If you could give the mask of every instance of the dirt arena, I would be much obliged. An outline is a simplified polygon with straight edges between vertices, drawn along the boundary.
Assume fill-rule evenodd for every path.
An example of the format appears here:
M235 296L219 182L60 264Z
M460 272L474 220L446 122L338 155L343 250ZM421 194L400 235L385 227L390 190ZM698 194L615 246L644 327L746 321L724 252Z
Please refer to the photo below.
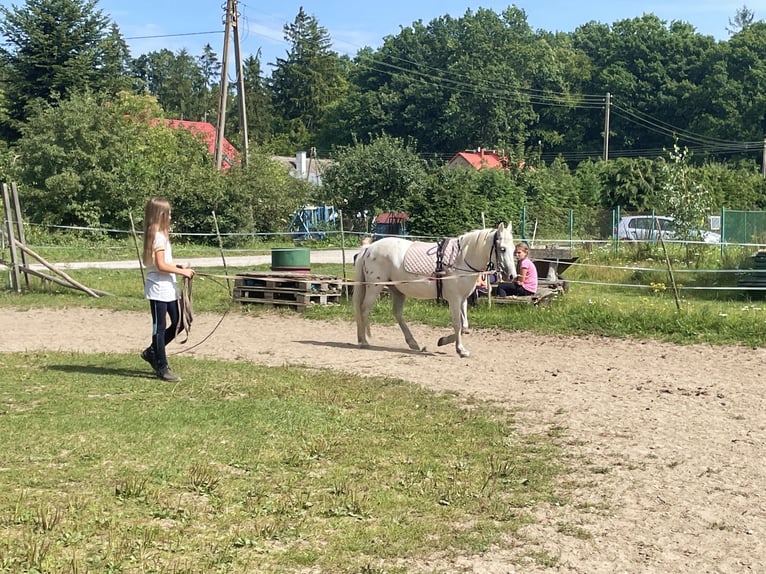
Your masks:
M609 573L766 573L766 451L765 350L732 347L688 346L598 338L544 337L521 332L473 331L463 340L473 356L460 360L452 347L435 348L436 340L447 332L413 324L413 334L431 353L409 352L397 327L373 325L372 349L362 350L355 346L355 326L345 322L316 322L277 313L254 317L230 314L210 338L188 354L271 365L297 365L406 379L437 391L454 391L517 409L521 432L563 429L561 443L574 470L566 479L578 484L573 505L540 508L539 524L526 528L509 549L478 557L461 557L453 570L485 573L552 572L592 574ZM149 314L78 309L0 310L0 348L4 351L47 350L136 353L137 371L146 367L137 354L148 342ZM189 344L197 343L215 328L219 315L197 315ZM518 557L538 550L559 558L556 567L532 566ZM178 356L170 359L182 376ZM173 344L170 353L185 347Z

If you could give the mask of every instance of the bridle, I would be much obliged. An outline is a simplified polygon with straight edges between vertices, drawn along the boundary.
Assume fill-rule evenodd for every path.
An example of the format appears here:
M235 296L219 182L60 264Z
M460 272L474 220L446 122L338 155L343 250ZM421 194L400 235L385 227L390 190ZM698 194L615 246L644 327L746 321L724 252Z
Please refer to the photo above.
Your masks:
M485 261L492 264L494 257L494 264L498 267L502 267L502 260L500 252L500 244L501 234L498 228L494 233L492 245ZM468 269L462 269L454 265L453 268L459 271L466 271L474 273L482 273L487 271L488 263L484 264L483 269L476 268L464 259L463 263ZM506 270L501 269L505 274ZM462 251L462 244L460 248Z
M504 268L504 266L502 262L503 260L501 256L501 234L498 228L495 232L493 240L493 246L490 255L489 259L491 263L493 254L495 258L494 264L496 268L500 268L501 272L506 276L509 276L508 270Z

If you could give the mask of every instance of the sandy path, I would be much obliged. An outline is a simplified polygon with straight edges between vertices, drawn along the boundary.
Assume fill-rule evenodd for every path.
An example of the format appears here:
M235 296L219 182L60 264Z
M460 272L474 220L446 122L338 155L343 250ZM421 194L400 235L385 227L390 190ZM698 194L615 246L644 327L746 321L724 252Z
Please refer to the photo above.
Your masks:
M459 360L451 347L435 349L435 341L446 332L416 325L413 332L434 354L409 353L397 327L373 326L373 348L364 351L353 345L355 329L350 323L305 321L298 316L267 314L254 317L230 314L207 341L188 354L277 365L291 364L402 378L439 391L452 390L520 409L521 430L563 429L562 444L571 457L579 504L540 509L540 523L525 530L516 548L487 556L461 559L453 568L479 572L649 573L766 572L766 467L766 403L763 392L766 351L732 347L688 346L595 338L544 337L522 333L474 331L465 339L473 357ZM9 351L45 349L91 352L138 352L146 342L150 321L146 314L77 309L18 311L0 308L0 350ZM532 548L560 558L555 569L519 564L518 557ZM211 333L220 316L197 315L190 344ZM524 373L514 374L519 361L529 361ZM572 536L574 527L589 533L590 537ZM88 322L95 327L87 333L76 327ZM137 370L146 366L136 357Z

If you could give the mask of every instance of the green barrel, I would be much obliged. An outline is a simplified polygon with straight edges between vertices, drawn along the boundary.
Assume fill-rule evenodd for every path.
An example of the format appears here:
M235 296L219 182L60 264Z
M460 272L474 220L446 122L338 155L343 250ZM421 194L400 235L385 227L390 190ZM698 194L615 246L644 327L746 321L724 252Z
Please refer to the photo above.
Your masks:
M296 248L271 248L271 271L302 272L310 272L310 248L298 247Z

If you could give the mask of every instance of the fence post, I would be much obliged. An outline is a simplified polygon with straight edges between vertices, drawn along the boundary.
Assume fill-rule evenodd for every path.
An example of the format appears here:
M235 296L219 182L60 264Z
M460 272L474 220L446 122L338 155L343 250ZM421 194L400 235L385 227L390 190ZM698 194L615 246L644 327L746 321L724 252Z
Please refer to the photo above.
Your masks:
M521 235L521 239L525 240L526 238L526 207L525 205L522 209L522 216Z
M721 223L720 236L721 234L720 251L721 257L723 257L725 249L724 246L726 241L725 228L725 209L723 206L721 209Z
M574 216L574 210L570 207L569 214L569 237L570 249L574 248L573 247L573 238Z

